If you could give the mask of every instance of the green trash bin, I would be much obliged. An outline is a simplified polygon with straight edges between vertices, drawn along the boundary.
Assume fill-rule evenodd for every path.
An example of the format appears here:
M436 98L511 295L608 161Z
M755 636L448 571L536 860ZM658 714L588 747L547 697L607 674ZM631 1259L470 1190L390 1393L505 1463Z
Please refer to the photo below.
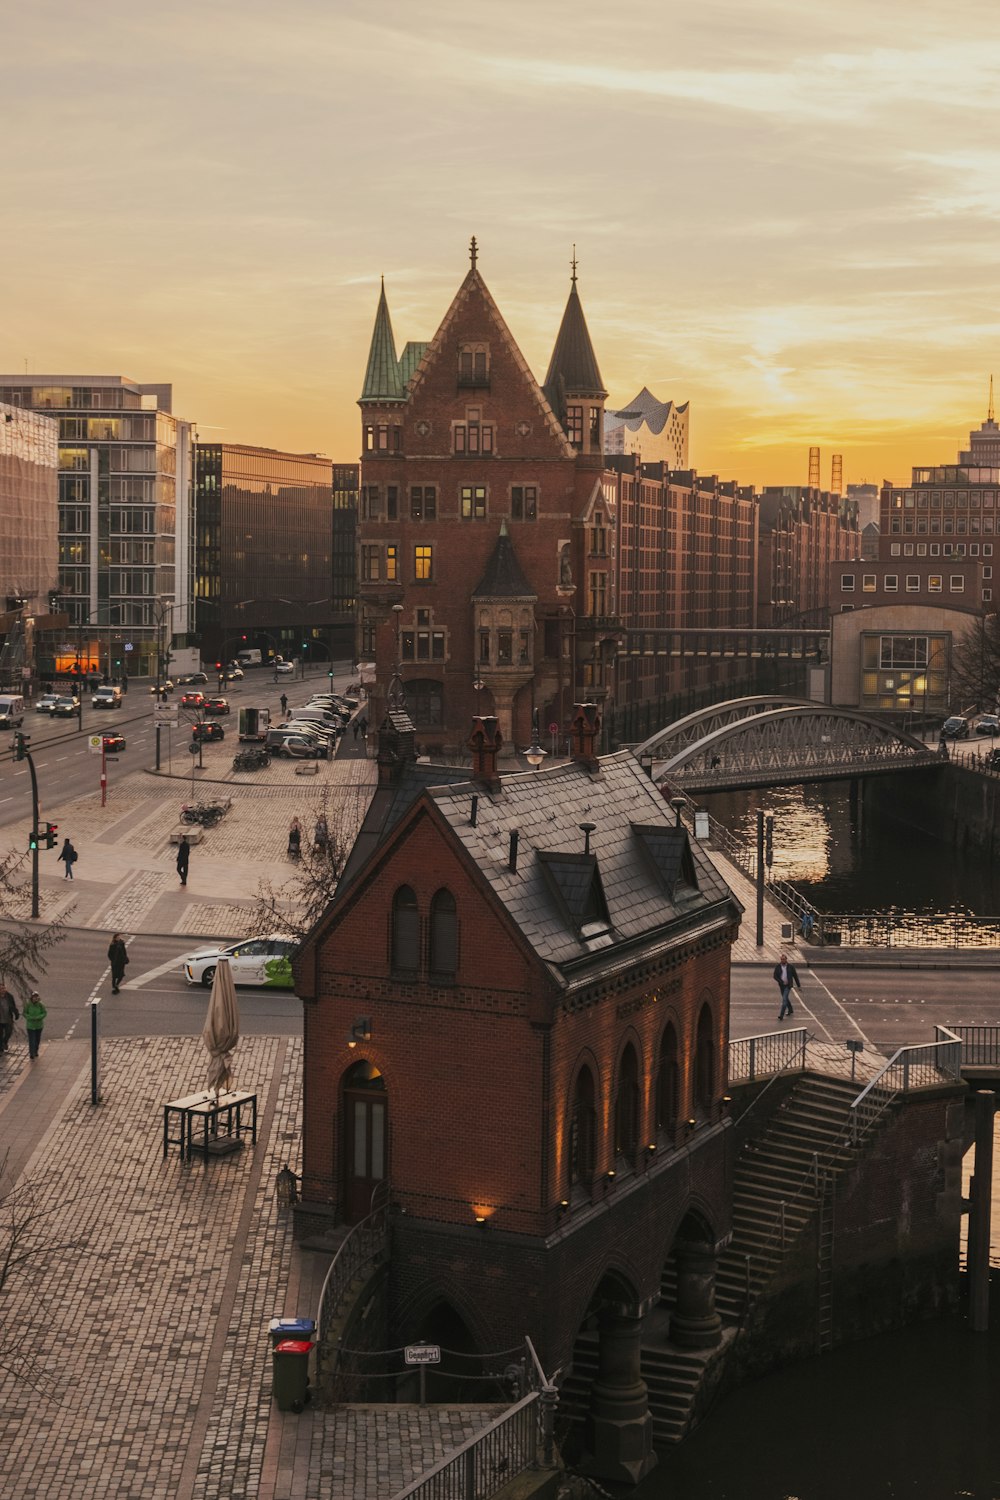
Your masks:
M309 1399L309 1387L308 1373L309 1355L313 1345L311 1341L298 1339L283 1339L273 1347L273 1396L279 1410L301 1412Z

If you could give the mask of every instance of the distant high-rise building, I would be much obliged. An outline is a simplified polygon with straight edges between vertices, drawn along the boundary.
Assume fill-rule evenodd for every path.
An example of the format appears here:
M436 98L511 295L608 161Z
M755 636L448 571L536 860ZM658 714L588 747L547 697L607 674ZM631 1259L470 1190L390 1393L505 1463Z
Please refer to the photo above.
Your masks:
M962 465L993 469L1000 468L1000 426L994 417L993 379L991 375L990 379L988 409L987 417L979 429L971 431L969 437L970 449L959 452L959 461Z
M645 386L623 410L606 412L604 423L604 446L606 455L639 454L643 463L660 463L673 470L687 470L689 466L689 403L660 402Z
M59 562L58 529L58 426L54 420L16 406L0 405L0 611L15 609L19 600L31 611L47 612L49 593L56 588Z
M59 588L74 631L64 658L78 653L113 676L153 673L160 631L184 640L194 625L191 617L193 545L193 425L172 415L170 385L146 385L121 376L0 374L0 401L45 415L58 422L58 492ZM56 669L69 667L69 660L56 660Z

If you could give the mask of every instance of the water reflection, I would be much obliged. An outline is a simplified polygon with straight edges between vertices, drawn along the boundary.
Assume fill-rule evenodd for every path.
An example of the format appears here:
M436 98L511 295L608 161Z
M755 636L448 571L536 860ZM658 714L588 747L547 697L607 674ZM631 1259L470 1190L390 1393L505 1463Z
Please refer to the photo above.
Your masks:
M757 807L774 816L774 876L792 881L819 910L831 912L959 913L991 916L1000 912L1000 877L988 858L972 851L960 852L913 829L881 810L863 812L851 801L848 782L710 794L698 800L722 823L754 846Z

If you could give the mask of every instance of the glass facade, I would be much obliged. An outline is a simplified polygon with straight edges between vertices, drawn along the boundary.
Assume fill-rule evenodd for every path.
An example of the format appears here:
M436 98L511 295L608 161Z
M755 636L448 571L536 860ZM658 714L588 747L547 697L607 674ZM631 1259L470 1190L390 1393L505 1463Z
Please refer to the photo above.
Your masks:
M46 613L49 593L56 587L60 558L58 530L58 429L53 419L8 405L0 405L0 538L0 608L17 607L8 601L23 599L30 612Z

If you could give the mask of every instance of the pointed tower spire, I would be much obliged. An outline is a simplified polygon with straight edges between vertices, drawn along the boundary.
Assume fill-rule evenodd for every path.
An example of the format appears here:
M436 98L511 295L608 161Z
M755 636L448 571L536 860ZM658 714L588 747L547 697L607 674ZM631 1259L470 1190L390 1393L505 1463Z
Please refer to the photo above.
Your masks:
M583 453L600 454L603 446L603 404L607 396L602 380L577 289L578 263L574 244L571 265L571 288L543 388L550 405L564 427L571 442Z
M359 402L401 401L406 398L395 349L394 338L385 292L383 277L363 388Z

